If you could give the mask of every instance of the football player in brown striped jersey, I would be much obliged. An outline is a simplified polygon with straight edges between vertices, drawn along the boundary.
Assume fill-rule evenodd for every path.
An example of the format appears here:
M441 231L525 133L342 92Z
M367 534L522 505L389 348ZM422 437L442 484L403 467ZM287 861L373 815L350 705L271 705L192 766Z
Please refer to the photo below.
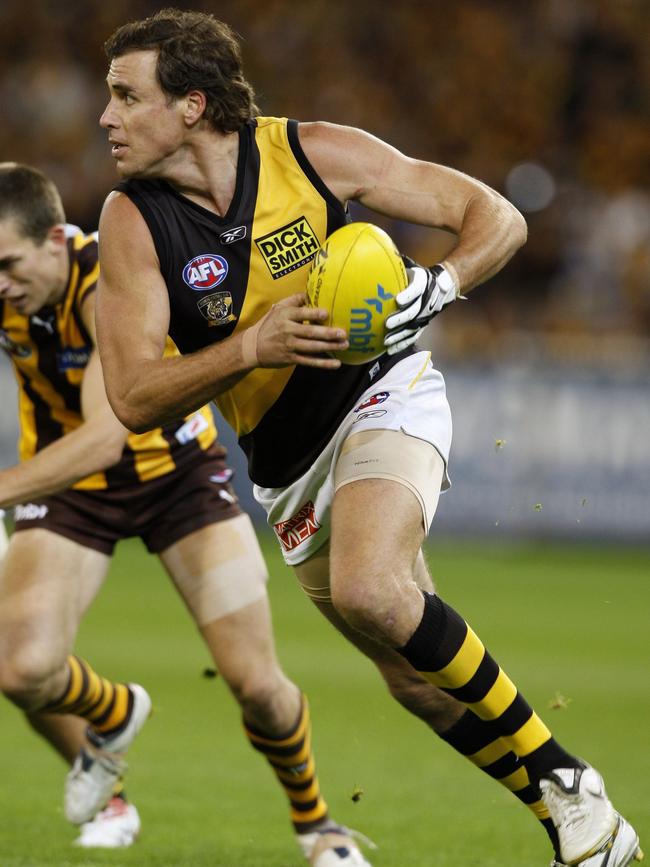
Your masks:
M140 684L115 682L97 674L87 662L72 654L79 622L104 581L116 541L139 535L169 574L209 648L217 668L242 708L245 730L253 747L268 759L286 793L295 830L304 836L330 819L314 766L308 704L301 692L283 673L276 659L266 587L267 571L250 521L238 505L210 411L205 407L144 434L131 435L115 416L106 399L100 362L95 347L94 303L98 269L97 238L67 224L55 185L38 170L12 162L0 164L0 344L12 361L19 384L20 428L20 464L0 470L0 508L14 507L15 529L0 567L0 690L26 713L30 722L73 767L66 780L65 811L68 819L81 827L78 845L112 847L131 845L141 827L136 808L127 802L122 789L123 755L150 713L151 699Z

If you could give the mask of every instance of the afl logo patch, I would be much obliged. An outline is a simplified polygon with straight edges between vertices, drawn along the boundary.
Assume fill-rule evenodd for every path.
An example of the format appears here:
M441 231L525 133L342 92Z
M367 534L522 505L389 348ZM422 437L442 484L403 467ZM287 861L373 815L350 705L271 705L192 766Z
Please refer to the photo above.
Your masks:
M219 285L226 278L229 268L228 263L224 257L215 254L207 253L195 257L186 264L182 274L184 282L195 291L202 291L212 289Z

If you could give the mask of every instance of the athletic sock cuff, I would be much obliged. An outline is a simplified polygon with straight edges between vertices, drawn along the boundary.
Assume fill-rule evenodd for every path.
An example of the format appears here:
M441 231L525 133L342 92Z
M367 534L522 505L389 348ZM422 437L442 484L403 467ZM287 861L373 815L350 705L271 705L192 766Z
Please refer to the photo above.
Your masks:
M436 669L432 667L432 660L442 641L445 632L447 617L444 604L437 596L423 591L424 607L422 618L418 626L410 639L404 647L397 649L417 671L431 671Z
M309 720L309 707L306 696L302 693L299 713L295 723L287 732L280 734L271 734L267 733L249 723L243 717L243 725L245 730L249 736L254 737L261 738L267 741L286 741L295 737L303 727L305 720Z

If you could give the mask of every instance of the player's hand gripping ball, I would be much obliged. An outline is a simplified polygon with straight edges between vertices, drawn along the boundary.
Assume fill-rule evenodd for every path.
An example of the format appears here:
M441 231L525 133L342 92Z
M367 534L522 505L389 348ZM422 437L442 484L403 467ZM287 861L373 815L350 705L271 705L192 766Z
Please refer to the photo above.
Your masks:
M401 257L389 235L377 226L362 222L353 222L338 229L328 237L312 262L307 281L307 297L309 306L323 308L329 312L328 326L345 329L349 338L349 349L331 353L345 364L357 365L373 360L385 352L384 340L386 335L385 319L398 308L394 297L408 285L407 274Z

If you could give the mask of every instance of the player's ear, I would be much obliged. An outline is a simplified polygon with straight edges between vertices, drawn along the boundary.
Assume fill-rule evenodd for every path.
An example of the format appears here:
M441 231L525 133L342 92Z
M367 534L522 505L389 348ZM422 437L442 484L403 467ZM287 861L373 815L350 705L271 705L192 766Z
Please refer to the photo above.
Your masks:
M200 90L196 89L188 92L185 97L185 104L184 117L188 126L192 126L202 118L206 109L207 101L205 93Z
M60 223L53 226L49 229L45 240L53 244L58 247L65 247L67 242L64 223Z

